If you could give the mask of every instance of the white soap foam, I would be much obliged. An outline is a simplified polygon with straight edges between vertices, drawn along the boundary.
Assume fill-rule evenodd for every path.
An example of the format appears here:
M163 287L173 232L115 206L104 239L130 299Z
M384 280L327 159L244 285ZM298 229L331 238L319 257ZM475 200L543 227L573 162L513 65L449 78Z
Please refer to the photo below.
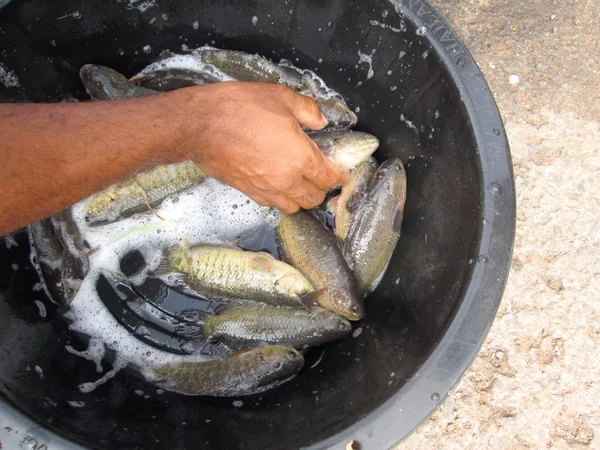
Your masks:
M152 72L157 70L168 69L181 69L204 72L210 73L222 81L231 81L235 80L212 65L203 63L197 55L192 50L192 54L185 54L181 55L177 54L158 61L144 68L137 76ZM200 47L198 50L209 48L210 49L213 47Z
M66 402L72 407L75 408L81 408L85 406L85 401L80 401L70 400Z
M366 81L373 77L374 73L373 66L373 61L372 59L375 52L375 49L373 49L371 55L361 52L359 49L358 53L359 59L359 64L364 63L368 64L368 71Z
M127 9L136 9L142 13L146 12L149 8L156 6L156 0L149 0L145 1L137 0L129 0L127 6L126 4Z
M406 26L405 24L402 20L399 28L394 27L380 22L375 20L370 20L370 25L373 26L377 26L383 29L388 29L393 32L397 33L406 31Z
M408 119L402 114L400 116L400 120L406 124L408 128L409 128L418 134L419 132L419 131L412 121L411 121Z
M290 68L295 70L299 73L313 82L317 89L319 96L326 98L336 98L339 100L344 101L343 97L339 93L332 89L327 86L323 79L319 77L316 73L310 70L304 70L300 69L292 64L289 60L285 59L281 59L279 64L281 67L285 67Z
M40 316L40 317L45 318L47 314L46 308L43 302L39 300L34 300L34 302L38 308Z
M193 49L186 48L184 51L191 51L191 54L176 54L158 61L144 68L137 76L158 70L165 69L183 69L210 73L221 81L234 81L234 78L226 74L213 65L204 63L198 57L197 52L205 50L215 50L215 48L207 45ZM336 98L339 100L344 101L343 97L336 91L328 87L324 81L314 72L310 70L302 70L295 66L289 61L285 59L280 59L279 66L294 69L300 74L312 81L316 85L319 96L326 98Z
M4 65L0 63L0 81L6 88L17 87L21 87L17 76L13 71L7 69Z
M91 337L86 351L78 351L67 345L67 351L94 362L99 373L104 372L101 364L107 348L114 350L115 356L113 367L96 380L85 383L79 386L81 392L90 392L116 375L119 370L130 365L134 365L147 380L154 381L158 379L152 368L171 362L182 361L204 361L207 357L199 355L182 356L155 349L142 342L120 325L98 296L96 285L100 275L104 274L108 280L121 277L119 264L122 257L133 250L139 250L149 264L133 282L142 283L149 272L159 263L162 249L180 244L185 236L191 245L198 243L224 243L233 242L243 234L250 233L264 223L274 227L279 221L280 215L256 204L242 193L211 178L207 178L204 182L193 188L166 199L156 211L164 220L149 212L98 227L88 227L84 219L85 200L73 206L73 216L82 233L82 237L96 250L90 257L90 270L64 317L72 321L68 328Z
M18 247L19 245L18 243L12 235L8 235L4 237L4 239L6 248L9 249L14 246L14 247Z

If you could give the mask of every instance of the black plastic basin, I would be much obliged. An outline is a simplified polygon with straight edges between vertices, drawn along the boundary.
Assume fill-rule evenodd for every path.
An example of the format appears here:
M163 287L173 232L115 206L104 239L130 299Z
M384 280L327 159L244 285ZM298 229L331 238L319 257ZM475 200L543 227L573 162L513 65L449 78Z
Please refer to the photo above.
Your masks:
M358 128L381 138L380 160L397 155L407 165L408 195L401 238L387 274L377 291L369 297L361 334L324 347L323 360L313 368L322 351L311 352L302 373L292 382L256 397L244 398L242 407L233 407L232 400L159 394L130 368L89 394L78 392L78 383L97 378L94 365L65 351L66 342L77 342L43 293L33 289L37 278L29 263L27 235L15 235L19 247L0 245L0 398L4 413L17 410L47 429L42 439L57 440L57 435L87 447L119 449L183 448L344 448L349 439L359 441L366 450L388 448L415 429L447 395L477 354L496 313L508 273L514 236L515 200L510 154L500 115L480 71L458 37L426 2L419 0L260 1L256 0L178 1L173 0L71 1L15 0L0 11L0 67L18 79L18 86L0 85L0 101L51 102L70 97L87 98L78 78L78 69L85 63L105 64L131 76L158 57L161 50L181 51L183 43L191 49L204 44L262 54L275 60L286 58L299 66L316 70L330 86L342 93L359 116ZM47 315L41 318L35 299L46 303ZM86 402L81 408L67 401Z

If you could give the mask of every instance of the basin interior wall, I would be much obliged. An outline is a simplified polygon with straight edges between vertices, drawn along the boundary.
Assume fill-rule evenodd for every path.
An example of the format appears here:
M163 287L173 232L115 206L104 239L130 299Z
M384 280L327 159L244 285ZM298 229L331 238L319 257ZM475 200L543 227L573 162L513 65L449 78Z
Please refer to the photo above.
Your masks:
M122 370L115 378L86 395L77 390L80 383L99 378L94 364L66 351L65 344L85 350L87 337L70 334L59 310L34 286L39 280L29 261L29 245L26 233L14 234L17 246L0 242L0 396L45 426L86 446L105 448L224 448L294 448L317 444L369 415L413 378L444 335L459 306L477 258L482 224L482 175L476 140L463 100L427 35L386 1L373 0L293 1L122 1L118 2L56 1L13 1L0 12L0 63L19 77L16 88L0 84L0 102L57 102L67 98L88 99L78 76L79 67L88 63L107 65L130 77L158 58L163 49L179 52L205 45L257 53L277 61L283 57L299 67L316 71L328 85L340 92L360 118L356 129L377 135L382 142L376 156L380 162L392 156L401 158L407 171L408 191L401 237L388 270L378 289L367 300L367 315L355 336L307 352L305 369L292 381L260 395L243 398L243 406L235 407L231 398L187 397L167 392L160 394L132 369ZM46 314L43 318L34 300L45 302ZM85 402L84 407L73 407L69 401ZM110 369L110 354L103 367Z

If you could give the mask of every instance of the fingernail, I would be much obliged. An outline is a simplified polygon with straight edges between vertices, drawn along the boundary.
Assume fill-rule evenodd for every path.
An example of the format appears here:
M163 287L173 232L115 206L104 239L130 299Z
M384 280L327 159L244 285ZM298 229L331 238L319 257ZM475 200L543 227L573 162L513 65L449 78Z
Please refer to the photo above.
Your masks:
M326 116L322 113L321 112L321 116L323 121L325 125L323 126L327 126L329 122Z

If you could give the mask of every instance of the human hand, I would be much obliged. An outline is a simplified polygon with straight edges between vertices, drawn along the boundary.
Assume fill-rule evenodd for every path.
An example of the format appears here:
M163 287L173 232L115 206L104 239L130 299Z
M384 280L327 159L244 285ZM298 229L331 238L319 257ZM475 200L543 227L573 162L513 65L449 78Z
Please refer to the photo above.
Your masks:
M186 116L177 124L184 127L182 132L184 136L180 158L191 159L207 174L243 192L257 203L264 206L273 205L285 213L294 213L301 207L307 209L313 208L322 203L327 191L333 187L343 185L347 178L347 174L337 169L320 151L318 147L301 128L322 129L327 123L314 101L281 85L240 82L224 82L178 90L168 94L178 95L182 107L176 114Z

